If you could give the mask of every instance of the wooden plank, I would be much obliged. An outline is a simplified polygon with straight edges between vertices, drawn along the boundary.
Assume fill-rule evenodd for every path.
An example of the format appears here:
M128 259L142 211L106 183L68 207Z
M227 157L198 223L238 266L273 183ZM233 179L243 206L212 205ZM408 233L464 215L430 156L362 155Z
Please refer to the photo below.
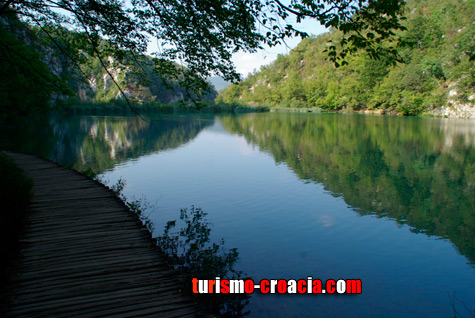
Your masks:
M83 242L76 244L73 249L70 244L66 244L60 245L59 243L47 245L47 246L42 245L38 246L31 244L25 247L29 249L28 253L47 253L51 251L55 251L62 254L70 252L71 253L77 253L90 250L97 248L111 248L116 247L131 248L135 248L140 245L147 244L152 247L153 243L141 238L134 239L129 239L122 241L110 241L102 242L101 240L90 242Z
M54 227L53 231L58 232L62 232L67 231L72 234L77 232L81 233L86 230L104 230L120 228L123 229L136 229L135 225L130 223L127 218L121 218L120 220L116 220L113 218L106 218L94 219L92 224L89 225L84 218L71 218L70 221L74 222L77 226L66 224L51 223L50 226L45 226L40 224L36 224L30 227L41 236L44 233L52 233L51 228Z
M161 266L131 267L122 272L113 270L106 273L102 271L88 275L85 275L79 272L67 275L66 274L62 275L38 277L32 280L21 280L21 273L17 273L14 277L16 279L18 286L24 287L27 286L33 286L38 287L38 282L47 286L58 284L80 284L84 282L93 282L95 283L102 282L102 278L106 279L109 277L118 277L125 280L126 278L135 280L143 276L146 277L153 274L156 278L171 277L175 278L175 272L164 265ZM96 280L99 275L101 280ZM67 278L69 279L62 279Z
M33 180L35 193L27 217L26 232L22 238L21 258L13 275L9 289L12 299L12 305L8 313L9 317L31 316L78 317L105 316L128 317L154 316L167 317L195 317L198 313L195 304L188 298L181 294L182 284L175 273L170 269L146 230L139 221L114 194L111 190L71 170L60 167L51 162L27 155L7 153Z
M42 266L49 265L54 265L55 263L81 261L84 263L90 262L95 260L99 261L106 258L123 256L132 255L136 259L150 256L155 259L155 251L150 251L142 249L134 251L138 249L123 248L119 249L112 250L105 252L98 252L88 253L90 252L81 253L81 255L74 254L72 255L66 255L62 254L58 255L53 255L51 254L42 256L38 255L35 257L29 257L25 256L22 265L37 264L41 264Z
M175 282L175 273L171 271L166 272L159 268L152 268L145 270L140 270L140 275L129 275L130 272L124 273L113 273L102 275L102 279L98 282L95 276L88 276L73 280L68 281L64 280L60 280L54 277L45 277L41 279L41 281L22 281L17 283L22 289L15 295L20 295L23 293L35 288L39 288L45 290L56 290L59 288L71 287L72 288L76 287L91 286L102 283L107 283L110 281L121 283L125 282L128 283L143 279L150 280L155 279L161 281L171 281Z
M21 294L16 294L16 300L24 305L29 304L35 304L39 302L54 301L62 300L69 301L71 297L76 297L89 296L98 293L109 293L118 291L122 292L128 286L133 286L134 289L141 288L150 288L150 286L157 286L152 289L153 293L160 291L164 292L176 289L176 282L171 280L161 280L154 278L155 279L129 281L128 283L121 281L120 284L116 282L112 282L96 284L90 284L86 290L81 286L77 286L72 287L69 285L55 288L60 289L63 291L59 296L54 290L48 289L41 289L37 288L29 290Z
M86 296L77 296L65 298L59 298L49 301L37 302L33 299L29 302L24 303L21 307L13 312L17 315L21 315L31 310L48 310L48 312L52 312L53 310L66 307L70 311L77 312L77 309L82 306L93 306L97 303L102 303L119 305L125 301L129 301L124 296L124 294L128 295L128 298L136 298L137 296L150 296L155 292L155 288L151 287L147 288L140 287L133 289L125 289L120 291L99 293L92 293ZM146 302L146 297L142 298Z

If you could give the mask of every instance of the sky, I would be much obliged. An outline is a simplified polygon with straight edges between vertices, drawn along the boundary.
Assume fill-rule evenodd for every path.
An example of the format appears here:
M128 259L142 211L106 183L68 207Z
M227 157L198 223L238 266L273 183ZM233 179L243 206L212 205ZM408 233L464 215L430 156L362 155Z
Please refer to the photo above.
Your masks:
M278 54L288 54L290 50L296 47L301 40L300 36L295 38L286 39L286 44L282 44L271 48L267 46L264 49L254 53L249 53L239 52L234 54L232 60L236 66L236 70L245 78L246 77L255 70L259 70L261 66L269 64L277 58ZM295 28L308 33L310 35L318 35L328 30L324 26L320 25L318 21L306 19L299 23L295 23L295 20L290 20L286 22L293 24ZM148 53L150 54L158 49L158 45L156 40L153 38L149 44Z
M268 47L255 53L247 53L239 52L234 54L232 59L235 64L237 70L243 77L247 77L247 75L255 70L259 70L261 66L270 64L272 62L277 58L278 54L288 54L290 50L296 47L301 40L300 36L295 38L287 39L285 46L284 44L270 48ZM310 35L318 35L327 31L327 29L316 21L312 21L307 19L298 24L294 24L295 28L306 32Z

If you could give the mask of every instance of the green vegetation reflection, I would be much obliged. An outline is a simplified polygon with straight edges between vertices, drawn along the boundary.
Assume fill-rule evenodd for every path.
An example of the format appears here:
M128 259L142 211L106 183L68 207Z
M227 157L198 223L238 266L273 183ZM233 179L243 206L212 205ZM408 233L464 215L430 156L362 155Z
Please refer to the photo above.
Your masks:
M224 239L218 243L211 241L211 225L207 219L207 212L193 206L189 209L180 209L180 222L183 226L180 230L176 230L177 220L168 221L163 233L158 239L158 244L169 260L181 274L186 290L191 290L191 283L193 278L204 279L214 279L218 277L229 279L243 279L244 273L234 268L239 258L239 253L237 248L226 249ZM204 312L212 316L227 317L240 317L247 316L251 313L246 309L249 302L249 295L243 294L193 294L201 308Z
M408 224L413 232L448 238L473 266L475 260L475 126L469 122L451 122L447 120L412 118L399 118L353 115L331 115L273 114L253 114L244 116L220 116L220 122L229 131L243 135L247 140L273 155L277 163L285 162L302 179L320 183L334 196L340 196L361 215L372 214L393 219L399 224Z
M20 131L16 130L9 132L7 128L2 128L4 138L0 138L0 148L18 152L35 154L80 171L87 171L99 174L119 163L148 154L169 149L174 149L196 137L201 130L213 123L213 117L203 115L199 118L187 116L164 116L146 120L138 117L97 117L73 116L71 117L51 117L48 123L40 122L27 126Z

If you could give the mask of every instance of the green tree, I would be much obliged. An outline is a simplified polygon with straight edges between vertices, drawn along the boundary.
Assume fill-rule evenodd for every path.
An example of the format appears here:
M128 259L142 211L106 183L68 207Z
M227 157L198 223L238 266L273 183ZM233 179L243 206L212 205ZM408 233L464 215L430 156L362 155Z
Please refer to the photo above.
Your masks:
M60 94L71 94L71 92L62 80L57 76L51 73L45 64L42 62L41 57L37 52L13 36L5 27L0 24L0 90L0 122L7 123L14 119L25 115L32 111L40 112L47 108L53 93Z
M327 27L336 28L343 32L340 43L329 47L329 57L338 65L347 54L355 51L359 48L365 49L372 58L378 58L383 54L392 56L391 61L399 60L394 46L382 46L381 41L388 38L397 40L394 30L404 29L400 22L400 16L405 2L401 0L328 0L318 1L296 0L287 5L277 0L262 1L258 0L131 0L127 3L119 0L0 0L0 17L15 14L22 20L46 30L45 26L73 26L77 31L85 34L95 53L99 54L98 47L102 37L107 39L118 52L126 51L138 54L146 52L149 40L154 37L160 44L160 51L155 53L155 66L158 73L172 75L181 79L181 84L196 90L203 89L208 85L203 79L213 74L221 76L227 80L240 80L231 59L232 53L240 50L254 52L264 44L273 46L282 42L285 38L295 36L307 37L306 33L298 30L298 23L305 19L315 19ZM173 61L182 61L187 68L184 72L177 69ZM286 23L289 16L295 16L297 23Z

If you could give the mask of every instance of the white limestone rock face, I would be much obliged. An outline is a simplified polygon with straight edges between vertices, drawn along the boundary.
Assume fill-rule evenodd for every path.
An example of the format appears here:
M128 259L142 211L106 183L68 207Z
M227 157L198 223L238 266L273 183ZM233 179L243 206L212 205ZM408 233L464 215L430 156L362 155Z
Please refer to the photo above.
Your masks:
M475 119L475 107L471 104L466 104L455 103L437 108L430 113L436 116L454 118Z
M458 93L456 89L450 89L448 96L448 101L447 105L440 107L436 108L429 113L436 116L454 118L475 119L475 94L471 94L468 98L468 102L462 102L457 99Z

